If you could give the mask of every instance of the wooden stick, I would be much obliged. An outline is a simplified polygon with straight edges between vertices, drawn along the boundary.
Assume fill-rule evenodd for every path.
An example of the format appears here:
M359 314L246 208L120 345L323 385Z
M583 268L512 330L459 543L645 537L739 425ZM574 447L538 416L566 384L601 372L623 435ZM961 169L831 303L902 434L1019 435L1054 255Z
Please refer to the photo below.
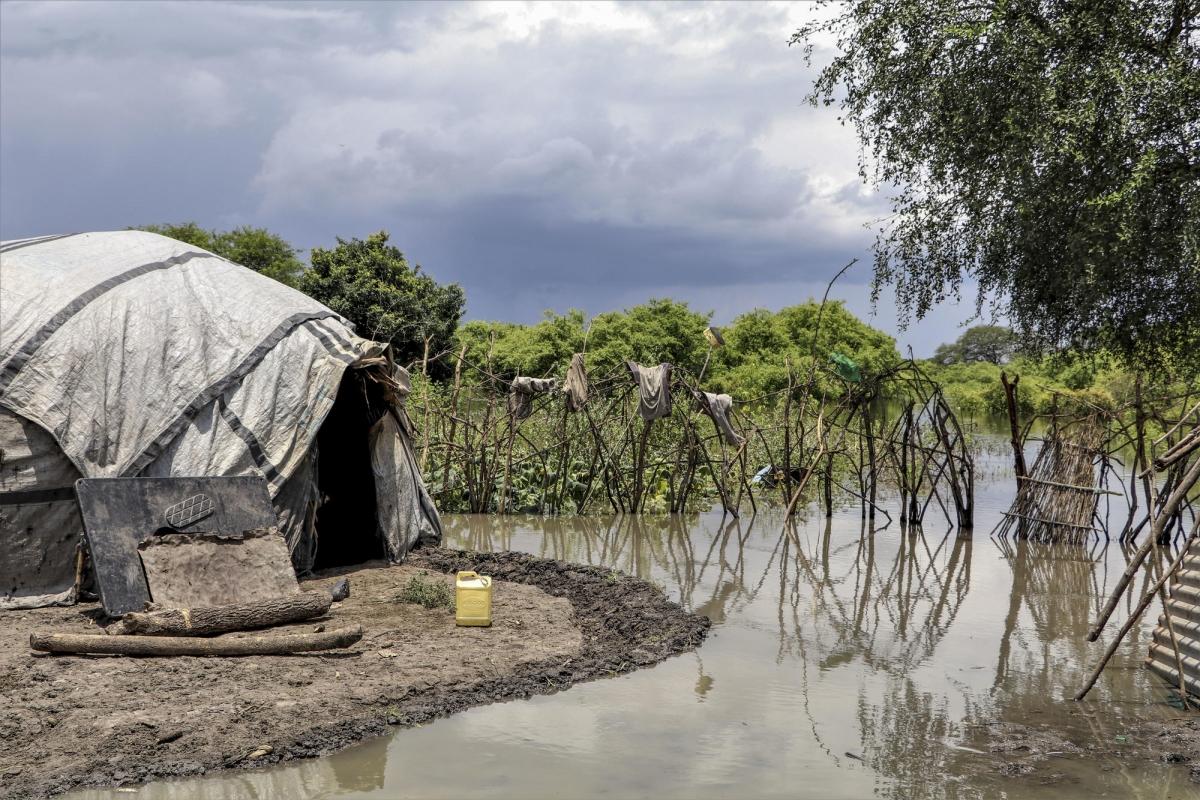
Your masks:
M1017 393L1020 376L1016 374L1010 382L1002 369L1000 379L1006 396L1006 405L1010 427L1010 443L1013 451L1015 476L1019 480L1028 474L1024 458L1023 443L1019 433Z
M250 603L190 609L168 609L129 613L105 630L111 635L200 636L236 631L270 627L317 617L327 612L333 600L330 592L312 591Z
M1120 492L1102 489L1097 487L1076 485L1067 483L1045 480L1029 476L1018 476L1017 480L1048 486L1094 494L1101 494L1123 496Z
M1076 701L1082 700L1095 684L1103 670L1129 631L1140 619L1147 608L1161 589L1173 575L1187 554L1191 541L1197 535L1194 531L1171 565L1147 592L1143 596L1138 605L1130 615L1110 644L1100 662L1096 667L1083 687L1075 696ZM1094 641L1094 637L1089 636L1089 641ZM1168 615L1170 610L1164 609Z
M1192 466L1162 507L1156 513L1151 509L1154 514L1150 532L1122 575L1093 628L1088 635L1087 641L1095 641L1116 608L1129 583L1157 541L1169 517L1174 513L1175 509L1200 477L1200 458Z
M1097 529L1092 525L1082 525L1074 523L1047 518L1037 517L1005 511L1001 514L1006 518L1015 518L1034 522L1051 527L1067 527L1082 530L1093 531Z
M363 634L361 626L322 633L286 635L270 635L232 638L146 637L140 636L34 633L30 637L30 647L35 650L56 653L84 653L138 656L230 656L279 655L348 647L359 641Z
M1200 427L1199 425L1161 456L1153 460L1153 470L1161 471L1177 461L1187 456L1200 446Z

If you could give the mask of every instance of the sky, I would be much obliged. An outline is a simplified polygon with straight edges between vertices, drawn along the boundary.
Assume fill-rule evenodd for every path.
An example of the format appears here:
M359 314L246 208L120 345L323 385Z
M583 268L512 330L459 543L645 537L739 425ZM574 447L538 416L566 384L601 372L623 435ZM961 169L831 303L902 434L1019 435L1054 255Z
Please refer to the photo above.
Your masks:
M548 309L600 313L663 296L684 300L722 325L756 307L776 309L821 296L830 277L857 257L830 295L922 356L957 336L975 308L971 295L902 330L890 289L874 307L870 300L872 226L889 212L887 199L861 183L855 132L840 124L836 107L812 107L803 100L817 69L834 55L833 42L820 43L811 68L788 39L800 24L823 11L811 4L409 3L8 2L0 3L0 239L192 220L211 228L266 226L303 250L386 229L406 256L440 281L457 281L467 291L467 318L534 322Z

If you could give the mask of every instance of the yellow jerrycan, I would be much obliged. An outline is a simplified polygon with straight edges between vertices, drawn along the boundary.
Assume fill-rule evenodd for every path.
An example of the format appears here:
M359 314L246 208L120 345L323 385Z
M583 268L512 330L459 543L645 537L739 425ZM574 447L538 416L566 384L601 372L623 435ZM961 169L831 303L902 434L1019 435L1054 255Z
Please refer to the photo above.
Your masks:
M492 622L492 577L478 575L475 571L459 571L456 580L456 626L490 626Z

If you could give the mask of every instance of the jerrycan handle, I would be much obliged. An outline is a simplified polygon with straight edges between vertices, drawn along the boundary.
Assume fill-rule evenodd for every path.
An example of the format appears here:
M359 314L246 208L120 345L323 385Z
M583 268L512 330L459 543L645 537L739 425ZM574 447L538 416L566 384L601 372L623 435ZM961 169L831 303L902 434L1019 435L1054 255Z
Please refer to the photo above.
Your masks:
M456 580L474 579L479 577L475 571L459 571L457 573Z

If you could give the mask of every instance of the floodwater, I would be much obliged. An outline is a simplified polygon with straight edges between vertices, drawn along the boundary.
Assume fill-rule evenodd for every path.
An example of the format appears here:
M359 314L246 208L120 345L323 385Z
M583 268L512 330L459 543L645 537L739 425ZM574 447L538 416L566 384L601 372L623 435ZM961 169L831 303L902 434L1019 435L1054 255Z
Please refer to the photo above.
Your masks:
M610 566L655 582L673 599L713 620L712 632L702 648L629 675L583 684L557 694L478 708L310 762L141 787L136 795L85 791L80 798L541 798L644 797L667 798L1153 798L1197 796L1185 768L1066 755L1054 757L1030 776L1005 777L986 750L985 728L1000 721L1071 732L1111 746L1133 721L1178 716L1162 683L1142 668L1153 614L1130 637L1084 704L1071 701L1105 646L1084 641L1088 626L1127 563L1121 548L999 543L987 536L1013 495L1000 448L981 460L975 537L967 540L934 525L921 532L902 532L897 524L866 531L857 506L841 510L829 522L818 514L789 527L775 514L737 521L716 514L653 517L543 519L457 516L446 518L448 547L525 551L546 557ZM1131 604L1125 601L1110 628L1120 623Z

